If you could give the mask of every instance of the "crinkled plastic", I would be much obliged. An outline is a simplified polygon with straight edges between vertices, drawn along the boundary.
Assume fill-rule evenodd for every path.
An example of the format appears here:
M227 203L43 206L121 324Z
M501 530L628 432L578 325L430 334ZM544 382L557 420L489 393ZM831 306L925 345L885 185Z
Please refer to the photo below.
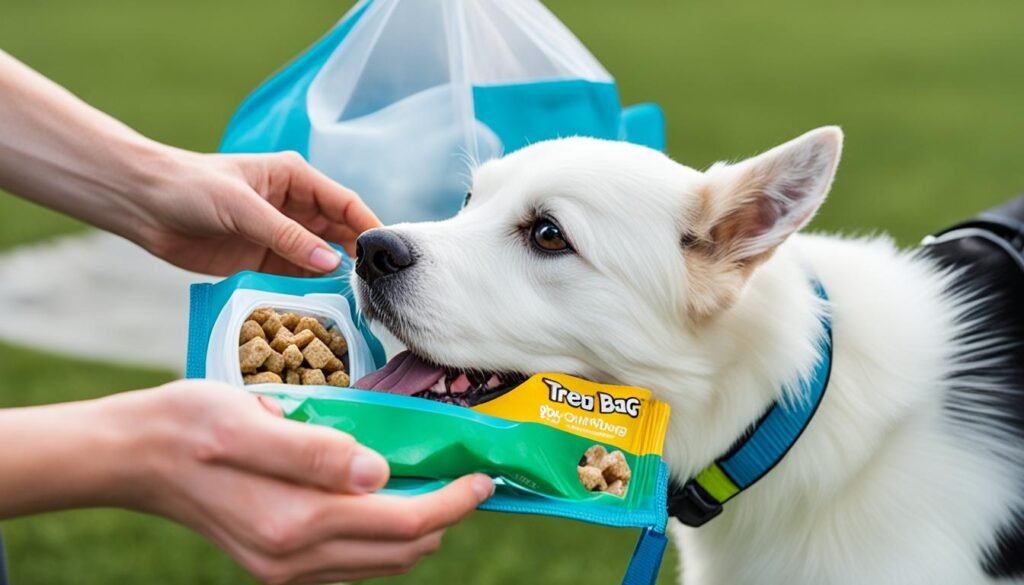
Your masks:
M385 490L400 494L415 494L433 490L466 473L483 472L494 478L497 493L480 508L495 511L556 516L610 526L644 528L624 583L641 585L654 582L665 545L666 506L668 473L661 456L669 409L643 389L599 384L560 373L539 373L493 399L466 408L423 398L348 388L264 384L245 386L249 391L277 398L289 418L343 430L388 459L393 477ZM354 309L346 263L341 274L322 278L293 278L242 272L219 283L192 285L189 331L188 377L216 379L241 386L237 351L240 326L247 315L258 306L293 310L327 319L344 331L348 342L348 364L353 380L384 364L383 350Z
M660 150L664 148L664 121L660 109L652 103L622 109L614 80L577 38L537 0L362 0L316 44L259 87L241 104L225 133L220 150L227 152L299 151L319 170L359 193L384 222L436 220L454 215L464 199L471 164L509 153L531 142L576 135L633 141Z

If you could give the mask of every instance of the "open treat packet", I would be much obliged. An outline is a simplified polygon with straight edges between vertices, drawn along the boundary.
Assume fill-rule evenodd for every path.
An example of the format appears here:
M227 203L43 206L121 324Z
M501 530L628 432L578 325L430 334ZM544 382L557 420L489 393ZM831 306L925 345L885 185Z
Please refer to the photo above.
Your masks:
M192 286L188 364L188 377L221 380L279 400L287 418L340 429L386 457L393 477L384 491L411 495L433 490L463 475L479 471L493 478L497 491L480 509L495 511L555 516L610 526L643 528L623 583L654 584L666 542L668 472L661 456L669 408L642 388L600 384L561 373L538 373L528 377L450 371L427 363L404 351L385 364L383 349L355 310L347 274L321 278L291 278L244 272L217 283Z

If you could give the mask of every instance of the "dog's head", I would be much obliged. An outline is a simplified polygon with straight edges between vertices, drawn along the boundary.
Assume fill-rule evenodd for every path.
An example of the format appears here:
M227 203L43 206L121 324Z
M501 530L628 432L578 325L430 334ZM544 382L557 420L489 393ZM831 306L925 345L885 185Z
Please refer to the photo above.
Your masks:
M716 164L704 173L676 163L657 151L626 143L574 137L538 143L477 168L464 208L456 217L441 222L402 224L370 231L361 236L355 289L360 308L423 359L452 369L529 374L538 371L566 372L602 381L630 383L668 348L683 355L696 344L697 332L733 306L753 273L785 239L809 221L829 190L840 154L842 135L837 127L820 128L758 156L736 164Z

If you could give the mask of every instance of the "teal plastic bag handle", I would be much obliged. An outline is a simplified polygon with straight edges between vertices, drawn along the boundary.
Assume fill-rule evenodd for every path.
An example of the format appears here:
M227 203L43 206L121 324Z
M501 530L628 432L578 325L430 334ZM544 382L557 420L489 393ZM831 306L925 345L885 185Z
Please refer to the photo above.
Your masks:
M651 148L665 153L666 146L665 129L665 118L662 110L656 103L642 103L623 108L620 117L619 139Z

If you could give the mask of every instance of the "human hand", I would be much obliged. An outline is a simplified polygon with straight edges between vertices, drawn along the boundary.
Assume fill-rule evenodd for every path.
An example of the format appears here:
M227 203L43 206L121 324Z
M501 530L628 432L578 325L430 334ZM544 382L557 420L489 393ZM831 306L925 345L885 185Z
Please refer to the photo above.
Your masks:
M243 155L199 154L167 148L155 156L148 188L139 194L135 208L138 219L131 237L153 254L188 270L216 275L225 275L245 269L289 275L311 275L332 271L338 266L340 257L324 240L340 244L354 257L354 240L364 231L382 224L355 193L334 182L307 164L301 156L294 152Z
M159 257L186 269L222 276L243 269L302 275L328 272L337 267L340 258L324 241L341 244L352 256L357 235L381 224L355 193L338 185L311 167L296 153L239 155L199 154L167 146L146 138L85 103L0 50L0 184L1 188L130 239Z
M139 469L134 480L124 482L123 505L174 519L210 539L261 580L270 583L326 583L402 573L439 547L444 530L472 512L494 489L490 479L482 475L464 477L435 492L413 498L373 494L389 477L385 460L340 431L282 419L276 406L234 387L207 381L176 382L156 389L119 395L107 400L119 401L120 419L130 421L140 436L132 440L133 455L123 460Z

